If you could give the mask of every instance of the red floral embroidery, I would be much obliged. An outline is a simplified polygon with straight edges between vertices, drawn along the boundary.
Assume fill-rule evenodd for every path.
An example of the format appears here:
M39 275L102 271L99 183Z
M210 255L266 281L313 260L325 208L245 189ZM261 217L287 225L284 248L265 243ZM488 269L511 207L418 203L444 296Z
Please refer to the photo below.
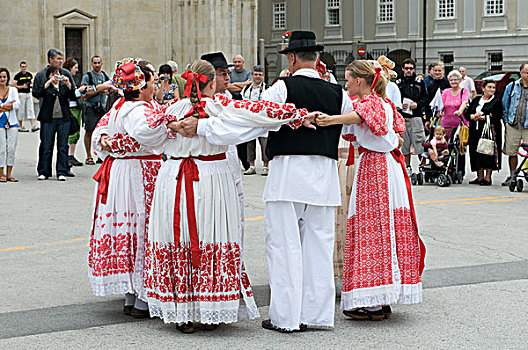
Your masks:
M103 235L98 239L92 238L90 242L89 266L93 276L104 276L134 272L134 263L136 258L137 246L137 234L134 232L125 232L121 234L115 235L109 233Z
M110 114L110 111L104 115L99 121L96 127L97 128L108 126Z
M288 124L292 129L296 129L301 126L308 112L306 109L296 109L294 104L289 103L281 104L269 101L261 100L254 101L250 100L234 100L230 99L224 94L216 94L215 99L220 102L226 108L230 103L234 108L241 109L245 109L250 111L253 113L259 113L265 110L268 118L282 120L293 118L297 115L299 118L292 120Z
M174 302L181 303L201 301L210 302L217 302L239 300L241 295L240 249L237 243L233 242L227 243L207 243L201 242L200 246L201 252L201 264L199 269L192 269L190 245L181 243L176 246L172 243L148 242L146 250L145 271L145 287L148 297L164 302ZM249 290L246 295L251 296L253 292ZM249 280L245 274L245 281L249 284Z
M364 121L369 127L372 133L377 136L385 136L388 132L388 126L386 125L386 121L385 110L380 96L376 94L372 94L363 97L360 101L353 102L353 106L355 111L359 114Z
M366 288L392 284L392 257L390 231L390 213L387 162L385 153L367 152L363 153L357 172L356 212L348 219L343 278L343 292L349 292L355 289ZM393 211L396 249L402 284L415 284L422 281L419 274L420 254L417 231L412 222L410 208L398 208Z
M419 272L420 264L420 249L418 239L418 233L416 227L412 221L412 215L409 208L399 208L394 210L394 223L398 263L400 270L402 284L414 284L422 282Z
M141 146L134 138L127 134L115 133L109 140L110 145L114 154L122 154L138 152Z
M348 219L343 278L343 291L347 292L353 289L373 287L392 283L391 255L390 224L387 163L385 154L373 152L365 152L362 156L357 172L356 213Z
M165 113L166 109L169 105L162 105L155 101L154 99L149 102L144 104L144 112L147 123L150 128L155 128L166 122Z

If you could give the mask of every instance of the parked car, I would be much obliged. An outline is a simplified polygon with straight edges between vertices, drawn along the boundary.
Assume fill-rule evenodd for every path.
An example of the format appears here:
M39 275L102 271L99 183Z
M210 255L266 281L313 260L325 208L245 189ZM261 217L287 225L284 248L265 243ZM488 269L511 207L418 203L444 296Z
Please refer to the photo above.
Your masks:
M483 80L491 80L496 82L496 91L495 95L500 98L502 98L505 89L508 84L513 81L520 79L519 71L486 71L477 76L474 80L477 94L482 94L482 86Z

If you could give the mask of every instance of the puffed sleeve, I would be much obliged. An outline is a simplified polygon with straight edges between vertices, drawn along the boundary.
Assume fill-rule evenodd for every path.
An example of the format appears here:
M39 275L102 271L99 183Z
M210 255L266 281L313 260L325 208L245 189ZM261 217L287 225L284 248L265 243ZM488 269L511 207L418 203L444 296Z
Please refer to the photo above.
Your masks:
M386 121L385 111L380 98L373 94L364 97L361 101L353 102L354 109L360 116L373 134L376 136L382 136L388 134L388 127Z
M91 142L93 151L96 156L102 159L108 155L108 152L103 150L100 144L100 140L102 135L108 134L108 126L109 118L111 111L107 112L99 121L96 127L93 132Z
M158 147L163 146L167 139L168 131L164 118L165 116L161 107L156 105L158 103L144 103L143 106L140 106L131 111L123 120L123 126L127 134L134 139L140 144L150 147Z

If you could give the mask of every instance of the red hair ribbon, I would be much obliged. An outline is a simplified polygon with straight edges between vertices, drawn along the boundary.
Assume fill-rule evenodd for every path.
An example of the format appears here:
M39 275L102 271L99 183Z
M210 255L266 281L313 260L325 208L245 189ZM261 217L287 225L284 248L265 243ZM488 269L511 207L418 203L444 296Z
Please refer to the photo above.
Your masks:
M371 87L371 91L372 89L373 91L381 75L382 68L378 67L376 67L374 68L375 72L374 79Z
M197 86L197 90L198 98L201 99L201 94L199 86L199 82L207 83L209 79L208 77L202 74L191 72L193 71L187 71L180 76L185 79L186 79L186 84L184 94L183 96L188 97L190 97L193 81L195 81Z
M206 113L204 109L205 105L206 105L206 101L201 101L196 104L197 105L192 106L190 110L184 115L184 118L191 116L193 116L193 115L196 110L199 114L198 118L204 118L206 117Z

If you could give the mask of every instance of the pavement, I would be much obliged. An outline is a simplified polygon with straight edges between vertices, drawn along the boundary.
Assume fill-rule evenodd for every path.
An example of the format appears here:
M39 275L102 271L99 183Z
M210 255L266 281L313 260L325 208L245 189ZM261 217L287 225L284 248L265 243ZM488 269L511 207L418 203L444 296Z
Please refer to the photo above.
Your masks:
M118 349L139 347L146 349L191 347L195 349L248 349L369 349L526 349L528 278L528 245L525 214L528 207L528 192L512 192L499 184L507 175L507 169L493 175L493 187L482 187L467 184L474 174L467 175L463 184L442 188L429 184L412 188L421 235L427 247L423 303L410 306L394 306L392 317L381 322L352 322L340 313L337 295L335 330L311 330L304 333L282 334L262 329L259 323L268 316L269 292L265 255L262 193L266 178L259 175L243 176L246 204L245 261L262 318L222 326L214 332L199 330L193 335L180 334L172 324L165 324L158 319L136 320L121 314L122 297L93 297L88 279L87 258L94 187L93 175L98 166L75 167L71 170L77 175L62 183L53 178L37 182L36 168L39 132L19 134L14 174L21 182L0 184L0 201L5 219L0 227L0 264L2 301L0 305L0 349ZM84 160L84 149L80 144L76 158Z

